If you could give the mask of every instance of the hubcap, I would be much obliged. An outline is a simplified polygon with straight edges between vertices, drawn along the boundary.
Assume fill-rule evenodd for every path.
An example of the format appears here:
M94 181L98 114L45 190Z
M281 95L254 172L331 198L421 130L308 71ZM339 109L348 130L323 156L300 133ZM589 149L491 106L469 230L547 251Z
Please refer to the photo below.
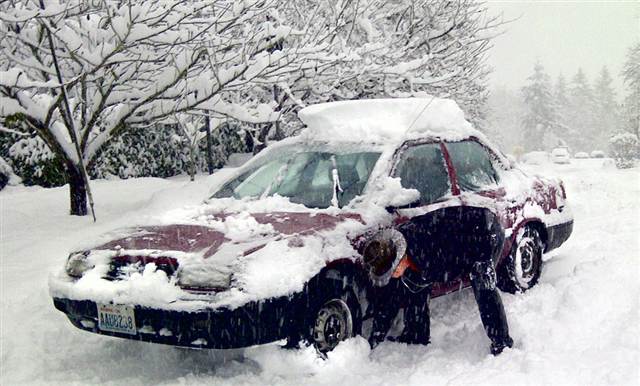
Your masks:
M515 273L516 279L521 286L528 289L531 283L534 278L536 273L536 260L540 251L540 249L533 238L529 237L523 237L518 244L515 259Z
M347 304L342 299L332 299L326 303L319 311L317 315L313 333L315 345L322 354L332 350L342 341L353 336L353 326L351 313Z

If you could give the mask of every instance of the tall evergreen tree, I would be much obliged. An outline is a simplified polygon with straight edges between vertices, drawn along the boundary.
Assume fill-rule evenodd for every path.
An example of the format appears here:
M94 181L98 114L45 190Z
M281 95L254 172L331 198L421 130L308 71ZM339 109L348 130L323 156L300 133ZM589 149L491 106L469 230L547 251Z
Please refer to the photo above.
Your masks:
M615 92L612 84L613 80L606 66L604 66L601 70L595 82L594 91L594 97L596 117L595 116L594 148L603 149L611 135L615 133L619 124L618 109Z
M532 75L528 77L528 85L523 88L524 103L527 109L523 122L524 131L523 136L524 143L527 150L542 150L544 146L543 142L545 134L552 132L557 124L557 119L555 106L553 100L550 77L546 73L542 64L538 62L534 67L534 71Z
M522 117L524 116L525 110L519 90L514 90L503 87L499 87L492 90L487 103L487 124L484 132L490 136L501 148L517 157L522 155Z
M596 133L595 124L595 103L592 89L586 76L581 67L571 80L569 91L569 95L571 107L569 116L571 129L569 137L571 146L576 150L584 151L588 151L592 150L595 142Z
M556 108L557 123L558 123L554 133L556 137L562 138L566 139L569 135L570 125L569 112L571 107L569 98L567 82L565 76L561 74L558 77L554 86L553 95Z
M624 100L624 128L628 131L634 133L640 139L640 41L629 49L622 73L625 85L627 89L627 94Z

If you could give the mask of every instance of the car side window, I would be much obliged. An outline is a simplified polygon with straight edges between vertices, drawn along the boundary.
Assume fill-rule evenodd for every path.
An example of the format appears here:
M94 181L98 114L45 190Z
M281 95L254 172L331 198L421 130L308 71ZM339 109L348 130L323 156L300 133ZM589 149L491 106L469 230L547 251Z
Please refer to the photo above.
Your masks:
M437 201L450 192L451 185L442 152L439 143L429 143L410 147L403 152L397 165L395 173L395 177L400 177L402 186L408 189L417 189L420 193L420 204L425 205Z
M463 191L481 191L496 185L500 179L492 163L491 157L486 148L476 141L468 140L459 142L450 142L446 144L456 175L459 188Z

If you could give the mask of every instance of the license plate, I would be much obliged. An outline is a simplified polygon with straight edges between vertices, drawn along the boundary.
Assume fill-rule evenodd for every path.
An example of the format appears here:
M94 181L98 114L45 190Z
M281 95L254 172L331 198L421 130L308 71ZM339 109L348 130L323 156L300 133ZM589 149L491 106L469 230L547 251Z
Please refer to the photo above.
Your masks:
M133 307L130 307L122 305L111 305L97 304L98 314L99 330L105 331L130 334L134 335L137 333L135 321L135 316Z

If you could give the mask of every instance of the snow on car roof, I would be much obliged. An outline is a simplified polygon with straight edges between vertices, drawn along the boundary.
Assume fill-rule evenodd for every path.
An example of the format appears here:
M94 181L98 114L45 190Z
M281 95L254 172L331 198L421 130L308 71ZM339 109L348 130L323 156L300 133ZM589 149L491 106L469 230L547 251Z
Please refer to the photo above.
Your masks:
M437 137L450 140L459 140L474 136L482 136L465 118L462 109L452 100L427 96L416 98L376 99L343 101L324 103L309 106L299 111L299 117L308 127L305 133L308 139L333 141L388 143L427 137Z

